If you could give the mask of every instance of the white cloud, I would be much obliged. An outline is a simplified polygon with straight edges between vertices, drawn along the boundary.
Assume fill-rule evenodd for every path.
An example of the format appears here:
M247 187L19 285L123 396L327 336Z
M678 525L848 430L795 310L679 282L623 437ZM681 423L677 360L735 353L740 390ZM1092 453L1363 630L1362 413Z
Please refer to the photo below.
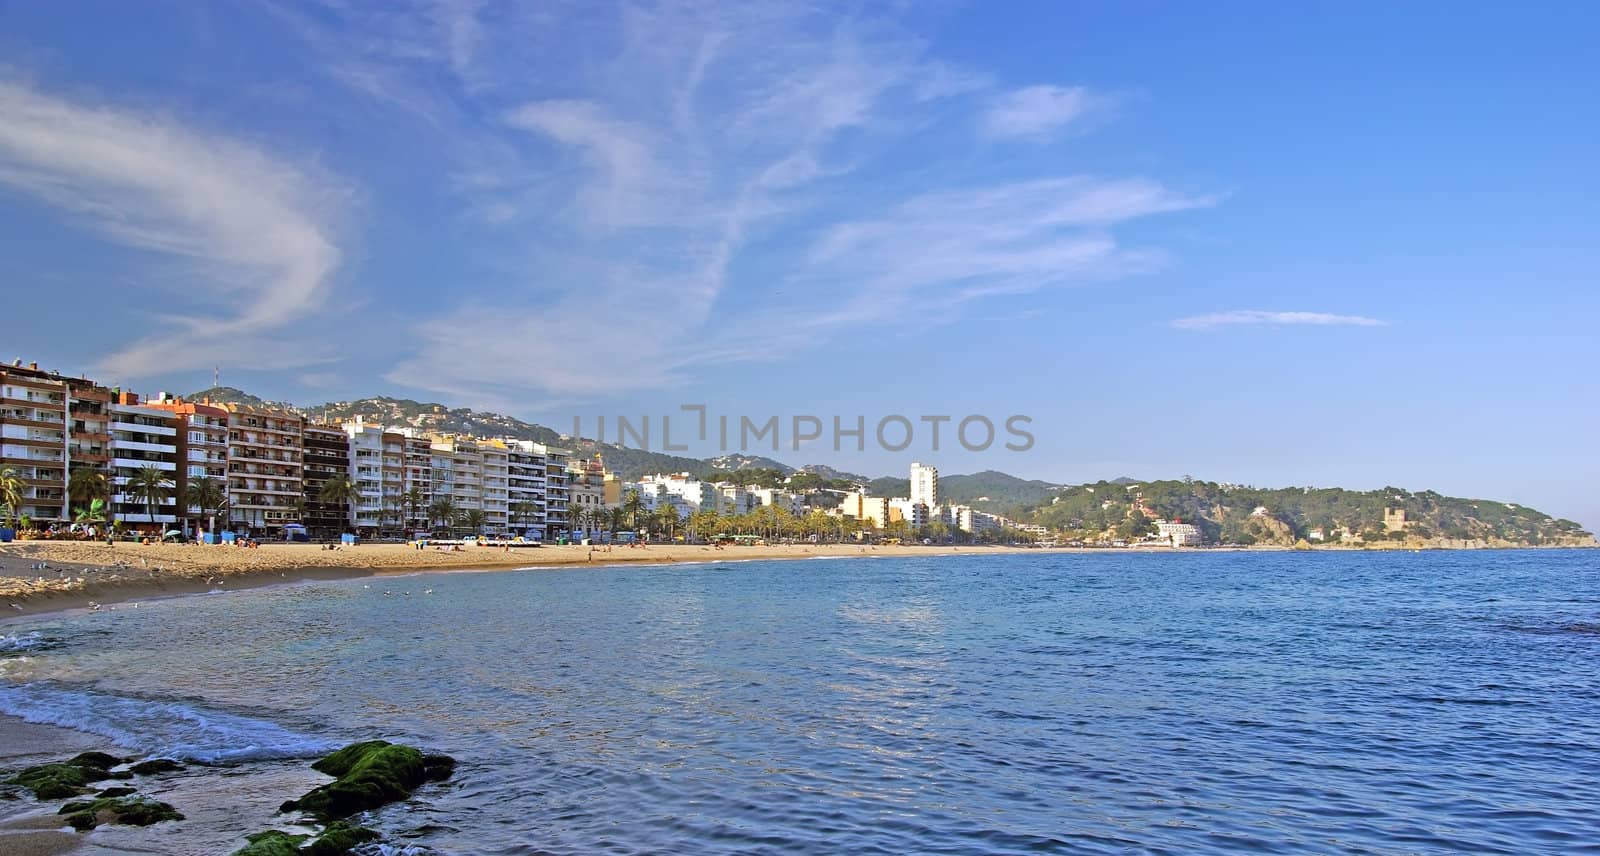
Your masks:
M992 138L1048 139L1072 124L1084 119L1107 103L1106 97L1079 86L1034 85L998 94L980 120L980 131Z
M1145 270L1161 262L1159 251L1122 249L1110 233L1111 228L1130 219L1212 205L1210 198L1183 196L1153 181L1138 179L1110 180L1079 176L1036 180L992 187L931 193L895 206L878 219L838 225L826 232L810 254L811 267L804 278L810 294L830 283L844 283L835 311L813 315L810 324L822 326L878 322L901 314L914 302L921 312L952 308L985 297L1029 292L1064 283Z
M144 336L101 360L102 366L124 379L225 365L271 368L311 364L327 355L283 338L285 329L325 299L341 257L330 226L347 195L324 177L313 178L252 146L228 138L188 128L171 118L58 98L21 83L0 81L0 184L34 196L120 244L194 265L190 299L170 301L169 310Z
M1042 140L1084 123L1110 99L1081 87L1037 86L1002 92L989 74L940 61L894 9L867 11L827 1L803 4L710 4L639 0L617 5L574 4L546 13L461 1L445 10L357 3L333 12L335 28L285 12L346 84L400 115L423 116L461 164L452 179L464 211L504 242L492 283L412 328L416 349L385 376L391 381L481 402L537 394L565 397L609 396L693 378L695 367L825 342L837 328L864 320L897 321L914 293L921 318L986 298L1149 269L1163 261L1159 249L1122 246L1111 232L1132 218L1212 204L1147 180L1016 173L970 182L974 124L995 137Z
M1230 326L1273 326L1296 325L1329 326L1386 326L1388 321L1362 316L1333 314L1320 312L1286 311L1235 310L1188 317L1174 320L1169 325L1180 329L1199 330Z

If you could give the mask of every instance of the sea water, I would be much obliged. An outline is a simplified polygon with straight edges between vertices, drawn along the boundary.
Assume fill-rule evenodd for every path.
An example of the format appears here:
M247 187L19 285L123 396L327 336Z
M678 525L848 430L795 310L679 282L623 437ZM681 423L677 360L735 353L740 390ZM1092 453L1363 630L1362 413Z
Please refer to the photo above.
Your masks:
M446 853L708 853L1395 852L1526 853L1600 848L1600 551L1061 554L727 563L365 578L156 601L0 627L0 711L89 731L131 750L220 764L292 766L344 742L383 736L458 757L456 777L370 819L395 839Z

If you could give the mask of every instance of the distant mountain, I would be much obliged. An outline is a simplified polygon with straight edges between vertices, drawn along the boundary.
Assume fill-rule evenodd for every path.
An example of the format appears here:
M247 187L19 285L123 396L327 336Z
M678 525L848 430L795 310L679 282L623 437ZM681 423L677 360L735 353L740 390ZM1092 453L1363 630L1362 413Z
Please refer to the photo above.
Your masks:
M942 476L939 481L941 497L950 503L971 505L984 510L1001 511L1040 504L1052 499L1063 487L1039 480L1026 480L1001 472L989 470L967 475Z
M705 463L709 463L714 470L768 469L777 470L787 474L795 472L795 468L768 457L739 454L727 454L707 459Z
M800 467L798 471L813 474L828 480L845 480L863 484L867 483L871 479L862 475L838 470L830 466L821 464L808 464Z
M237 388L226 386L216 386L187 396L187 400L198 401L207 400L220 404L235 404L253 407L281 406L296 409L291 406L267 401Z
M1103 482L1061 488L1048 501L1031 509L1026 518L1059 531L1073 532L1086 540L1113 538L1133 539L1153 534L1155 521L1179 521L1197 526L1207 542L1288 546L1303 543L1339 543L1356 546L1592 546L1595 540L1579 524L1511 503L1443 496L1433 491L1414 492L1392 487L1369 491L1296 487L1269 489L1183 479L1124 483Z

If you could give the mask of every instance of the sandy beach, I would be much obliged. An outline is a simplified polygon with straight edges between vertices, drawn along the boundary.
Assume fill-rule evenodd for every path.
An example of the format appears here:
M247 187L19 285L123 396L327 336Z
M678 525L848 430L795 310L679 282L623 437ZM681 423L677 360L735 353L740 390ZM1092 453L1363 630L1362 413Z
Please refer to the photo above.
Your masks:
M263 544L257 548L188 544L106 544L90 542L17 542L0 546L0 618L207 591L310 580L429 571L487 571L539 567L812 558L957 555L1041 552L1030 548L951 546L772 545L760 546L655 545L635 547L548 546L511 549L466 544L457 550L417 549L412 544L369 544L330 550L311 544Z

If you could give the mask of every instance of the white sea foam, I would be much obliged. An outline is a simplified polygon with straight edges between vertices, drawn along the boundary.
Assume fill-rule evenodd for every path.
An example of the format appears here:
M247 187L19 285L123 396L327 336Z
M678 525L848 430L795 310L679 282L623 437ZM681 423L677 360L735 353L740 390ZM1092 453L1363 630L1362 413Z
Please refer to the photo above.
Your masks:
M30 633L10 635L0 634L0 654L35 651L52 644L52 640L47 639L38 630Z
M121 748L155 757L168 757L203 763L226 763L250 760L307 757L324 753L338 746L331 741L295 732L271 722L176 702L157 701L36 684L0 685L0 712L31 722L61 726L107 738Z

